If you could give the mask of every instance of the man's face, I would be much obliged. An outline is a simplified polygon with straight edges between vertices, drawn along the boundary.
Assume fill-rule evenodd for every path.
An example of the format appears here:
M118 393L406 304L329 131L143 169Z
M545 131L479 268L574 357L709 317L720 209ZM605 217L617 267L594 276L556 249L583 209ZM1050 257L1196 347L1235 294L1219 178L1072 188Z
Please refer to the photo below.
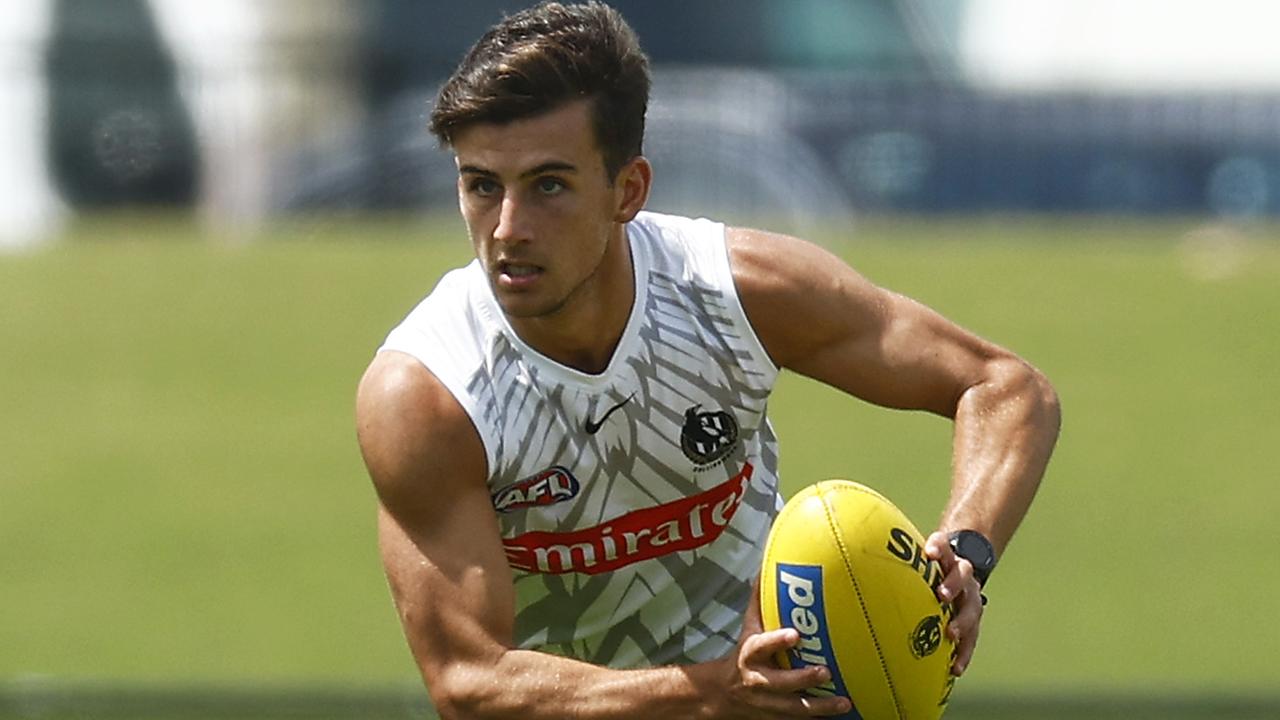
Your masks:
M452 141L459 173L459 205L476 253L487 274L497 300L507 315L514 318L550 317L577 298L588 295L611 248L610 240L616 232L623 195L606 177L602 154L596 144L587 101L569 103L546 114L505 124L479 124L459 132Z

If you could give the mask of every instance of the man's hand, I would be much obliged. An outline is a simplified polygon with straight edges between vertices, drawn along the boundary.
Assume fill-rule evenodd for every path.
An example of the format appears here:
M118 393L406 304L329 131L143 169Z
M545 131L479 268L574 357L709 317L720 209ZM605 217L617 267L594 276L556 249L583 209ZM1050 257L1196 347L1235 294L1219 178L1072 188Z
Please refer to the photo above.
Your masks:
M951 669L953 675L960 676L965 672L972 658L977 642L983 610L981 588L973 573L973 568L969 561L956 555L949 542L947 533L940 531L931 534L926 542L925 553L928 558L939 563L944 577L935 590L940 601L952 603L954 612L948 628L948 635L957 645L957 655Z
M818 717L838 715L851 710L850 700L842 697L810 697L800 692L827 683L831 680L829 669L821 666L812 666L796 669L781 669L774 658L796 646L801 638L794 628L786 628L765 632L762 627L757 580L753 586L736 655L725 658L725 679L728 684L728 706L717 717L738 718Z

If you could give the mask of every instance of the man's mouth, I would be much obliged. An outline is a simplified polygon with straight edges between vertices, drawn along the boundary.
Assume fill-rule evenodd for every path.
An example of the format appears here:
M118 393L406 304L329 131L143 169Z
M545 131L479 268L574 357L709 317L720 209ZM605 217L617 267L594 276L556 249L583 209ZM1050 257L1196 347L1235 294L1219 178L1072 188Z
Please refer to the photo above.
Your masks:
M516 262L500 261L497 266L499 283L511 287L518 287L527 285L543 272L543 268L533 264Z

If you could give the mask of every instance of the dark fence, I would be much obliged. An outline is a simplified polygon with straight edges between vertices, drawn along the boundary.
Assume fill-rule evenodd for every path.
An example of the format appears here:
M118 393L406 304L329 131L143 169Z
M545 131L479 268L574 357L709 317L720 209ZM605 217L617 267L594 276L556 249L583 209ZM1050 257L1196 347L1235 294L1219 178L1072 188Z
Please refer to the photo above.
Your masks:
M658 71L646 150L659 169L653 204L658 208L702 213L747 211L828 215L861 210L934 213L1017 212L1203 215L1242 218L1280 215L1280 96L1221 94L1179 95L999 94L962 86L924 81L869 79L861 75L678 68ZM422 88L408 92L365 126L330 144L300 149L298 170L280 177L281 208L316 208L334 204L370 207L452 207L453 167L423 129L432 92Z

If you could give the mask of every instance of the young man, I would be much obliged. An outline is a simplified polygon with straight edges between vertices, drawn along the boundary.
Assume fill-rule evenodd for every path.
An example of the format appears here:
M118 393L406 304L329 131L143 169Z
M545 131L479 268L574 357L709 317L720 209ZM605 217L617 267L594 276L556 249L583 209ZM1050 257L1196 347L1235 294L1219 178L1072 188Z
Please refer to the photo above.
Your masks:
M359 385L357 412L360 444L380 501L380 547L403 628L434 702L443 717L592 718L670 717L751 718L836 715L850 709L845 698L809 698L798 692L825 682L825 669L779 670L772 658L799 640L793 629L763 632L753 585L769 526L780 504L775 440L764 411L779 369L787 368L883 406L926 410L955 419L954 473L949 504L926 550L946 572L937 593L956 607L957 675L971 660L982 610L979 581L1027 511L1057 436L1058 402L1047 381L1026 363L906 298L873 286L835 257L800 239L642 211L653 174L640 150L649 83L647 63L632 32L615 12L600 4L566 6L550 3L508 18L484 35L441 91L432 118L432 131L457 154L460 204L477 260L451 273L388 337Z

